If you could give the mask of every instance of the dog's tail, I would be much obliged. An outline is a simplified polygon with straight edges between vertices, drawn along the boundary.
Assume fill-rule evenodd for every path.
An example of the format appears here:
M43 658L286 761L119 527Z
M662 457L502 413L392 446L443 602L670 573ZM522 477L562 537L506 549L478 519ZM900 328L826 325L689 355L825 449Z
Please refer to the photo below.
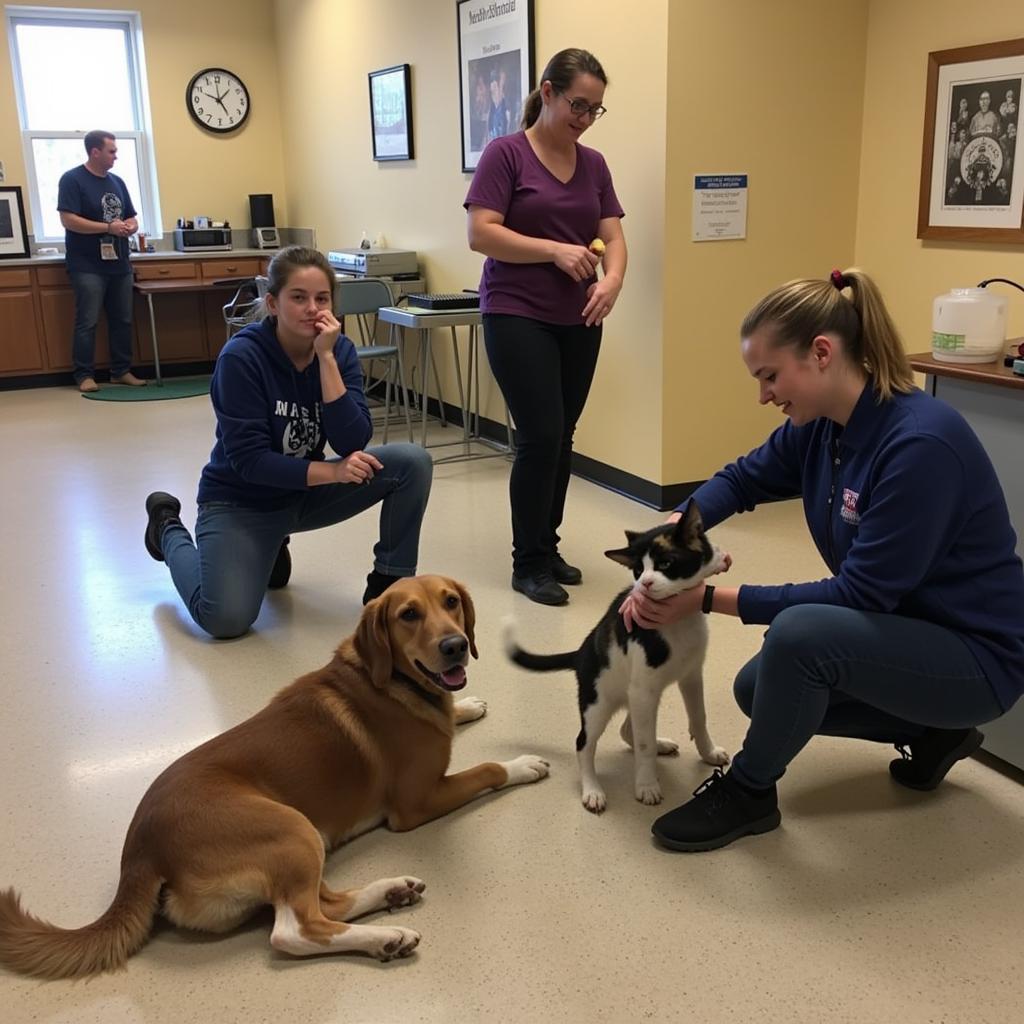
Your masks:
M11 887L0 892L0 963L17 972L47 979L78 978L121 967L146 941L151 931L162 881L158 874L147 864L124 865L115 898L107 911L93 923L77 929L62 929L39 919L22 908L19 895Z
M523 668L539 672L574 669L576 660L577 652L573 651L547 655L534 654L523 649L517 642L515 624L513 618L505 618L502 625L504 647L507 655L511 661Z

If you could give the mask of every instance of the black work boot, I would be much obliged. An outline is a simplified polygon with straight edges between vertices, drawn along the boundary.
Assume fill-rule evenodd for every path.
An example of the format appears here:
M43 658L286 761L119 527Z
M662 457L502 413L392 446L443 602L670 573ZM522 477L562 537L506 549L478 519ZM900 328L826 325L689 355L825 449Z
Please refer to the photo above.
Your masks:
M563 585L576 585L582 583L582 571L577 567L568 564L560 554L556 552L552 558L550 564L551 573L556 582Z
M181 525L180 515L181 503L176 497L165 492L153 492L146 498L146 509L148 521L144 537L145 547L152 558L158 561L165 561L162 549L162 535L166 526L173 523Z
M929 791L936 788L956 762L971 755L983 743L983 735L976 727L953 730L926 727L923 734L905 744L895 745L902 757L890 761L889 770L894 780L902 785L918 790Z
M652 826L652 832L658 842L669 849L690 852L707 851L720 848L743 836L767 832L777 827L781 821L775 784L767 789L754 791L740 785L732 776L716 768L713 775L694 791L694 799L657 819Z
M569 596L562 586L557 582L550 571L541 571L531 575L513 573L511 580L512 588L537 603L552 606L562 605L568 602Z
M382 594L394 583L403 577L394 576L378 572L375 568L367 577L367 585L362 600L363 605L365 605Z
M289 581L292 568L292 564L288 547L291 537L285 537L281 544L267 584L268 588L272 590L284 588Z

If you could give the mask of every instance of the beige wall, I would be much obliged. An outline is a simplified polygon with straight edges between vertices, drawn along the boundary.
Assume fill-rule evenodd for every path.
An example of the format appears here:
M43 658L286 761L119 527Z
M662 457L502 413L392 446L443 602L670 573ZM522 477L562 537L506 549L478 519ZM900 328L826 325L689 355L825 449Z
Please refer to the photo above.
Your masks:
M1024 13L1018 0L991 0L974 16L966 17L964 5L946 0L903 0L899 3L871 0L856 241L856 261L878 279L909 351L926 351L930 348L932 299L952 287L972 286L987 277L1002 276L1024 283L1024 247L973 243L923 242L916 237L928 52L1024 37ZM1009 299L1009 335L1024 336L1024 295L1004 286L994 286Z
M760 441L780 422L777 410L758 408L756 390L739 357L738 328L744 314L768 290L793 277L820 276L853 260L867 5L859 0L836 6L812 0L740 0L724 5L696 2L672 3L669 21L668 174L665 210L668 237L664 268L665 296L663 458L659 479L666 483L699 481ZM749 177L747 239L731 241L691 243L693 176L702 173L747 173Z
M458 290L478 285L482 258L468 249L462 204L472 176L461 172L458 57L454 5L450 0L376 0L372 3L340 3L335 0L276 0L275 13L282 86L283 131L293 222L315 226L320 248L354 245L365 230L371 239L382 231L389 245L418 251L432 291ZM538 74L551 54L568 45L584 45L599 55L612 81L605 98L611 112L584 140L605 153L627 216L625 224L631 255L627 286L607 329L597 381L577 436L577 451L654 480L660 475L660 389L662 300L660 273L663 232L665 85L667 0L645 2L643 18L617 0L537 2L535 33ZM400 63L411 64L416 160L377 164L372 160L366 72ZM500 419L494 382L484 384L485 413ZM328 40L329 60L310 59L311 39ZM449 374L445 398L456 400ZM446 347L436 346L443 364L448 364Z
M249 226L248 193L269 192L274 194L280 224L288 203L284 151L280 138L279 91L271 0L135 0L126 4L123 0L37 0L33 6L133 10L141 13L163 226L170 229L177 216L208 215L229 220L236 228ZM217 137L198 128L185 110L185 89L194 72L208 66L225 66L239 75L250 90L253 105L246 127L231 136ZM0 158L6 163L8 183L25 185L25 170L11 70L9 45L0 46Z

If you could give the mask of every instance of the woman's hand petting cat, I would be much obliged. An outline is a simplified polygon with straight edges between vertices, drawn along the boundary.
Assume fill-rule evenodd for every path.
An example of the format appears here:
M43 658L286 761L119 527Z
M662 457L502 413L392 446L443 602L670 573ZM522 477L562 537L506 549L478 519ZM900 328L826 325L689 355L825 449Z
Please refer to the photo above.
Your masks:
M634 590L630 591L620 606L619 611L622 615L627 632L631 632L634 623L646 629L658 629L666 625L677 621L686 616L700 611L705 587L700 585L661 600L656 600Z

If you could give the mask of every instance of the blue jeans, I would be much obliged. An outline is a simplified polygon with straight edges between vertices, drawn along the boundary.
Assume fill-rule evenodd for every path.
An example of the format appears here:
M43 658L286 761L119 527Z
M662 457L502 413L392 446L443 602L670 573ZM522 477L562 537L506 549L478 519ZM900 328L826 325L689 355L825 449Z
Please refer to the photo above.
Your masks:
M291 534L320 529L346 520L380 502L380 538L374 548L374 569L392 577L415 575L420 531L432 480L432 461L425 449L409 443L367 448L384 466L368 484L325 484L301 492L283 508L270 510L226 502L207 502L199 507L195 543L185 526L173 523L165 528L160 542L173 582L195 623L216 638L236 637L247 631L258 615L272 569L283 540Z
M956 633L932 623L891 614L870 613L837 606L804 605L787 608L775 618L766 635L762 650L741 669L734 682L734 696L751 722L742 748L733 761L732 770L742 784L767 788L783 775L788 764L815 734L859 738L887 744L904 743L921 735L925 726L953 729L979 725L999 717L1003 711L971 651Z
M112 377L120 377L131 369L132 352L133 275L129 273L110 275L85 272L69 272L75 299L75 315L72 352L74 378L76 383L94 375L95 345L96 329L102 307L106 312L111 363L110 372Z

